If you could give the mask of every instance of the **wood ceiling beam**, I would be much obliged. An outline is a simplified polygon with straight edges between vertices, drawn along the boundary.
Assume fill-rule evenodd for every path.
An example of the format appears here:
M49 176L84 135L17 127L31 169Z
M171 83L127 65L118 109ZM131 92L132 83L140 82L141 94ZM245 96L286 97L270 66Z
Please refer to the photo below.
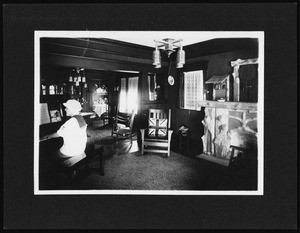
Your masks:
M89 39L89 40L81 38L43 38L41 41L41 50L52 52L52 50L58 50L66 53L65 51L75 50L81 53L89 50L93 51L97 51L101 53L107 53L126 56L143 58L147 59L151 59L153 49L147 47L122 43L118 41L103 40Z
M132 60L130 59L119 61L111 59L91 59L91 58L71 56L59 54L41 54L41 64L45 64L62 66L69 67L81 67L86 69L103 70L112 70L110 71L119 70L124 70L139 71L137 72L144 71L154 72L158 71L154 67L150 62L145 64L145 63L136 62L136 60ZM162 65L167 67L167 63Z
M142 64L152 64L152 57L150 56L146 59L144 58L134 57L123 55L118 55L111 53L106 52L97 50L84 50L76 48L73 48L69 47L69 48L62 50L55 48L45 51L45 50L40 54L44 55L51 54L55 54L63 56L71 56L80 58L104 60L110 60L124 62L130 62Z

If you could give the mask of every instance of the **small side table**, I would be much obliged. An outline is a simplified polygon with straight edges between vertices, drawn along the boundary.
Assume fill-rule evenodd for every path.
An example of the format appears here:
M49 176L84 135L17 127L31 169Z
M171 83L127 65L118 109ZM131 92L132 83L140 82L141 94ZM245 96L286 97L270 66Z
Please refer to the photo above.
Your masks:
M102 176L106 173L104 173L103 162L103 152L104 146L100 144L93 144L89 146L86 151L87 156L85 161L86 169L92 172L93 171L95 171ZM99 168L90 168L88 165L89 161L95 157L97 157L98 155L99 163Z
M179 130L178 132L179 138L179 150L181 151L185 150L187 153L189 150L189 145L190 133L188 128L187 130L183 131Z

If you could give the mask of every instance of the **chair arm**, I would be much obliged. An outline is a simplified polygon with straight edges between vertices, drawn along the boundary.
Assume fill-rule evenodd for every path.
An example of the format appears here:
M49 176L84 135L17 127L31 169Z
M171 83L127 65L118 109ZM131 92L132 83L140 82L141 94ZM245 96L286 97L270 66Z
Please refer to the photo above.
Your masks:
M168 141L170 142L171 141L171 137L173 132L173 130L169 129L168 132Z
M141 138L143 142L145 135L145 129L140 129L141 134Z

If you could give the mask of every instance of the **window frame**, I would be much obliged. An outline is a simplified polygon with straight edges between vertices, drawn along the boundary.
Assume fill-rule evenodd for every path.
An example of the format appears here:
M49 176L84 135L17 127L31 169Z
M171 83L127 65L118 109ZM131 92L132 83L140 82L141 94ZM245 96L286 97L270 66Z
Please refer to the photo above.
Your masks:
M194 109L190 109L184 108L184 85L183 87L184 81L184 73L187 72L193 72L201 70L203 71L203 95L206 89L205 81L207 80L207 74L208 68L207 70L208 65L208 61L203 61L198 63L187 65L182 69L180 70L178 75L179 77L179 96L178 105L179 109L193 111L193 110L198 111L202 108L201 107L197 107Z

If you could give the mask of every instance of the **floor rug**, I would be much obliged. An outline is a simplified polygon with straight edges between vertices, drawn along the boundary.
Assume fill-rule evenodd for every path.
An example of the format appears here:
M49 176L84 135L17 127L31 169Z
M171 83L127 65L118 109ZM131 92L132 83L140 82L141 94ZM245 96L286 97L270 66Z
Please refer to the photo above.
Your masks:
M201 190L205 189L204 185L207 178L203 174L204 170L201 165L201 163L199 163L193 159L180 155L174 152L168 157L162 154L151 154L141 155L139 151L137 152L121 155L113 155L109 157L105 156L103 164L105 175L101 176L96 173L91 174L82 182L78 186L79 189L118 190ZM98 162L96 161L89 166L96 168L98 166Z
M116 137L115 137L111 135L112 129L110 125L103 125L105 126L97 127L88 126L87 131L88 138L87 143L88 144L98 144L105 145L112 144L116 142Z

